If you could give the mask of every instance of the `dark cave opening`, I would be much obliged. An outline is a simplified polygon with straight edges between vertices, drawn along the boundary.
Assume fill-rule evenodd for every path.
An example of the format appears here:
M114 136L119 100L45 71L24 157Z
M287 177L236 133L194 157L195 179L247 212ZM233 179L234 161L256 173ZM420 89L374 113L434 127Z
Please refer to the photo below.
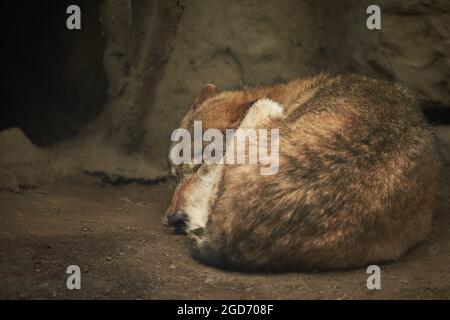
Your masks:
M1 1L1 30L3 65L2 76L2 96L0 124L0 130L19 126L35 145L44 146L60 142L74 136L90 121L98 115L104 106L107 96L107 82L103 68L104 42L100 20L100 1L85 0L79 1L54 0L50 1ZM70 16L66 12L67 7L72 4L81 6L81 30L67 30L66 19Z

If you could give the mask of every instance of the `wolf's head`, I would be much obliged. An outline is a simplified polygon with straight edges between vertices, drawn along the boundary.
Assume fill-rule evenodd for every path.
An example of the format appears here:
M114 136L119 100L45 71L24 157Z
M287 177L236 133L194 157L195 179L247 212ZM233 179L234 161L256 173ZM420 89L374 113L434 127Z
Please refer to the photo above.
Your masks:
M166 224L174 228L177 233L184 233L189 222L186 212L186 208L188 205L189 198L188 196L194 192L201 176L207 174L208 170L205 166L191 162L174 163L169 155L169 161L172 175L176 178L177 186L175 190L170 204L165 214L165 220ZM205 104L209 100L217 96L218 92L217 88L212 84L205 84L197 97L191 105L187 113L180 122L179 129L187 130L193 137L193 127L194 121L203 121L203 119L208 119L214 116ZM170 154L177 143L173 141L170 150ZM192 147L192 152L189 156L192 160L194 156Z
M228 129L232 129L237 128L244 117L247 111L253 102L247 102L245 92L237 91L235 92L227 91L219 93L216 87L212 84L208 84L203 87L195 100L190 107L187 113L181 121L179 129L189 136L188 142L190 145L187 158L192 160L196 157L195 150L193 141L190 137L194 137L194 122L201 122L202 129L204 132L209 129L216 129L223 133ZM204 205L202 197L202 193L208 192L207 189L214 185L217 178L217 172L211 173L212 166L205 164L192 161L173 163L172 153L179 144L179 142L173 142L170 149L169 160L171 168L171 172L177 180L177 185L170 205L166 212L166 220L167 224L172 225L178 231L184 230L187 222L186 208L191 207L197 203L199 207ZM207 143L201 139L202 151Z

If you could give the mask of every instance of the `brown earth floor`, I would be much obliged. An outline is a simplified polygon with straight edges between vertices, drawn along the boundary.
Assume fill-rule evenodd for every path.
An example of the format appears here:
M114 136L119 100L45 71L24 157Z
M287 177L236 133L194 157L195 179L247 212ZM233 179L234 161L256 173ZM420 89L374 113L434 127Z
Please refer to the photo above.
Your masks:
M151 186L134 184L118 186L102 185L87 177L70 178L55 184L19 193L0 192L0 298L65 299L109 299L113 298L144 299L356 299L364 298L375 299L395 298L406 299L428 298L450 299L450 176L449 163L445 163L442 185L432 231L427 240L397 262L381 266L381 290L368 290L366 286L367 274L364 268L349 271L318 273L250 274L223 271L201 265L190 257L185 237L172 234L161 225L161 217L168 203L174 185L172 181ZM70 291L66 287L66 267L74 264L80 266L82 275L81 290ZM449 130L445 130L445 135L450 139Z

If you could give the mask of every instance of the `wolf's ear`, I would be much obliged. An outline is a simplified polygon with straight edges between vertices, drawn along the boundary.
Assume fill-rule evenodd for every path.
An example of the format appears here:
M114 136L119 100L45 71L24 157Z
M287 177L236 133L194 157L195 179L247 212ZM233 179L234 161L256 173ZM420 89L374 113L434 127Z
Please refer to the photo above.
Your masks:
M215 96L219 93L215 85L211 84L207 84L202 87L202 88L199 94L191 107L191 109L195 110L197 108L205 101L210 98Z

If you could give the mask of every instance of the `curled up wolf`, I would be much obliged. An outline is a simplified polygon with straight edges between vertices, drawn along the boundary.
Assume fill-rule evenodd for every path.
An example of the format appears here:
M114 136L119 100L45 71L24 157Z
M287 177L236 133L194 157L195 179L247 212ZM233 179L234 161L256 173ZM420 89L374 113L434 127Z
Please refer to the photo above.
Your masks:
M195 121L201 121L204 130L214 128L224 132L228 129L279 129L279 155L277 173L270 175L261 174L262 163L190 163L172 164L172 172L179 181L165 216L167 225L193 239L193 257L207 264L223 268L247 271L270 271L349 268L395 260L425 238L430 230L434 203L438 186L439 160L433 135L423 116L413 95L401 85L354 75L346 76L320 75L277 85L248 88L238 91L219 92L213 85L205 85L179 126L191 132ZM247 147L256 142L250 140L246 142ZM230 151L224 146L224 156Z

